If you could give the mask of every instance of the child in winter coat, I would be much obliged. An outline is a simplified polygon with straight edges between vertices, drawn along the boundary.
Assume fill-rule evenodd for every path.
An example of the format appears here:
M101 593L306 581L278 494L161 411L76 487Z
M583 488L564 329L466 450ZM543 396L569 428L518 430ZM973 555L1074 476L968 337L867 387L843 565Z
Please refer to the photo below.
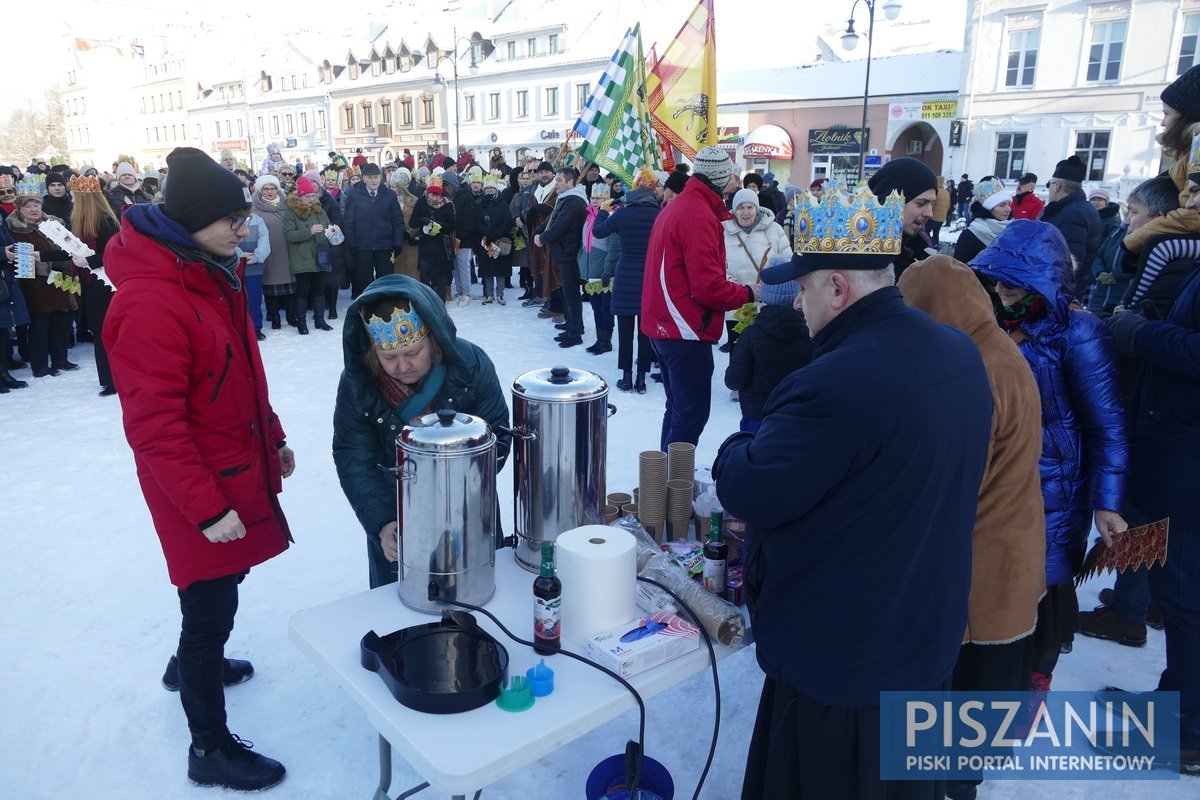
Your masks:
M761 424L763 408L770 394L783 379L812 360L813 347L804 317L793 305L800 289L796 280L774 285L762 284L762 305L754 324L745 330L731 354L725 377L726 387L737 392L742 414L740 430L744 432L756 432Z

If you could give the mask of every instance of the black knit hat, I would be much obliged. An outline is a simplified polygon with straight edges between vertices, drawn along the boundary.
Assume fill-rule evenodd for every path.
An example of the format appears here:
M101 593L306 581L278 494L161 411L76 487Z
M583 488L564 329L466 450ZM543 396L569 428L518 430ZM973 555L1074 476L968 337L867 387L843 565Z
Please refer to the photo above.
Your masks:
M163 209L167 216L179 223L190 233L200 230L227 215L250 208L252 198L249 191L239 178L201 150L190 147L178 147L167 156L170 178L166 183Z
M1071 154L1068 158L1058 162L1053 173L1052 177L1081 183L1085 180L1086 174L1086 168L1080 157Z
M876 172L868 181L869 187L882 203L893 190L900 192L907 203L927 191L937 189L937 177L928 166L919 160L909 157L900 157L892 160Z
M379 165L372 163L366 163L361 166L360 170L362 177L373 176L380 176L382 173Z
M1192 67L1186 72L1165 88L1161 94L1161 100L1186 118L1193 121L1200 121L1200 65Z
M544 160L540 162L535 171L537 172L548 171L554 171L554 166L548 161Z
M1031 184L1037 184L1038 180L1037 174L1031 173L1026 173L1020 176L1017 181L1018 186L1033 183Z
M669 189L677 195L682 192L689 177L687 173L679 171L672 171L665 182L664 188Z
M47 187L52 184L61 184L66 185L67 180L63 173L56 171L49 171L45 177L45 183Z

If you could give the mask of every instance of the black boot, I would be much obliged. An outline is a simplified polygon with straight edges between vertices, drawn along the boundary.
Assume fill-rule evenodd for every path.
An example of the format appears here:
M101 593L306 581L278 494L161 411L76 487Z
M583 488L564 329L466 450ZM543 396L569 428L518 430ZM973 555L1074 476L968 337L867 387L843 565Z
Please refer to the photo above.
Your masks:
M222 682L225 687L231 687L246 682L253 677L254 669L250 661L225 658L223 662L223 671ZM163 688L170 692L179 692L178 665L178 657L172 654L161 680Z
M325 289L325 303L327 311L326 316L329 319L338 319L337 305L338 291L335 287L329 287Z
M307 302L307 298L297 299L293 305L296 319L295 326L299 335L308 335L307 318L308 313Z
M298 327L299 318L296 311L297 305L297 297L293 294L286 297L284 301L285 313L285 317L288 324L293 327Z
M8 364L11 354L9 342L9 332L6 328L0 331L0 386L5 390L19 388L25 388L29 385L24 381L19 380L13 377L9 372Z
M325 322L324 315L325 298L319 295L313 312L314 322L314 328L325 331L330 331L333 329Z
M646 381L645 380L647 374L643 372L639 372L634 386L635 390L638 394L645 394L647 391Z
M286 774L285 768L277 761L253 752L251 743L229 734L226 739L216 746L204 749L189 745L188 776L191 781L202 786L218 786L241 791L261 791L282 782Z
M630 370L623 370L622 377L617 382L617 387L620 391L627 392L633 391L633 385Z
M735 345L740 335L734 329L737 323L734 321L726 321L727 335L727 342L718 348L720 352L729 353Z
M597 355L609 352L613 349L611 341L613 330L610 328L603 330L597 330L597 342L590 347L586 348L588 352Z

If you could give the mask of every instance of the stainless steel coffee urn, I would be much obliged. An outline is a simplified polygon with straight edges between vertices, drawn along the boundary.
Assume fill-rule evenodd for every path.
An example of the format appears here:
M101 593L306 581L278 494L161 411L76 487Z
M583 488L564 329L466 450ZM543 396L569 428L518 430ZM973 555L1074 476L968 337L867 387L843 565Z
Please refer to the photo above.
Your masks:
M605 402L610 389L602 377L589 371L558 366L527 372L514 380L512 405L514 428L534 435L514 439L515 466L514 473L516 556L518 563L528 570L538 572L542 541L555 541L560 533L586 524L603 524L606 493L606 465L607 419L616 409Z
M403 603L418 610L434 613L453 607L431 598L431 583L434 595L481 606L493 596L497 516L496 483L497 455L496 437L485 420L446 408L404 427L396 442L397 456L399 543L399 596Z

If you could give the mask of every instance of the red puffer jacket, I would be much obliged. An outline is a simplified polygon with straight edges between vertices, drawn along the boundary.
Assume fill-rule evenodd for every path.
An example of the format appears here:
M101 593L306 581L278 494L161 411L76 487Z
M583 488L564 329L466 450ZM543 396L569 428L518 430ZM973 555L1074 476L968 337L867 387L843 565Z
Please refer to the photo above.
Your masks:
M641 331L651 339L686 340L716 343L724 328L724 312L754 301L752 289L729 280L726 273L726 256L722 220L733 218L723 205L721 197L697 178L688 179L682 192L664 208L655 220L648 246L643 281Z
M118 287L102 331L121 405L126 435L135 457L139 481L162 546L172 584L184 589L193 582L237 574L284 551L292 537L276 495L283 489L277 446L285 436L269 404L264 369L248 317L244 292L234 292L217 269L199 262L187 262L135 228L128 214L104 253L106 272ZM232 542L211 543L200 530L232 507L246 528L246 537Z

